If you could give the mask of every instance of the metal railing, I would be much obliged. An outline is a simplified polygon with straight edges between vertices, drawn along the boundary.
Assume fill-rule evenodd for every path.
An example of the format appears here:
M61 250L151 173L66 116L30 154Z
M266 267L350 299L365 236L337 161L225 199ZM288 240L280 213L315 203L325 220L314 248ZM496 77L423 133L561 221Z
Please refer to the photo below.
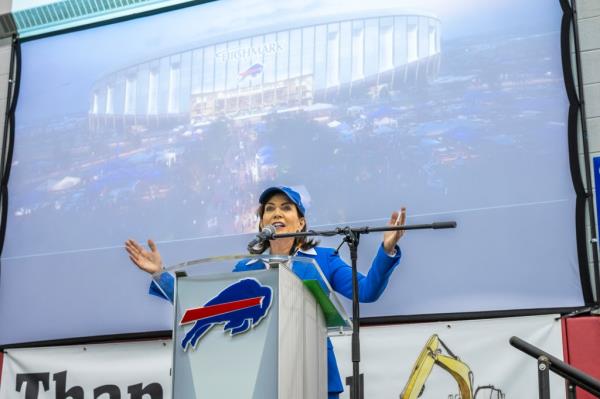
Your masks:
M570 365L517 337L513 336L509 341L511 345L538 360L538 372L539 394L539 399L550 399L549 370L564 378L568 383L568 399L575 399L575 386L579 387L600 398L600 380L593 377Z

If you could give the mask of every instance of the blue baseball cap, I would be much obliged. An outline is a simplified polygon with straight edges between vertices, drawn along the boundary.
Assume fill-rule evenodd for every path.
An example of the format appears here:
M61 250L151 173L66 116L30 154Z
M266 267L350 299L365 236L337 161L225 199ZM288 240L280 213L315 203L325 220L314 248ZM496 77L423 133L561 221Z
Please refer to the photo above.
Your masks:
M305 208L302 202L300 194L294 190L289 187L283 186L273 186L263 191L259 198L259 203L264 205L274 194L281 193L285 195L295 204L299 211L302 216L306 215L305 214Z

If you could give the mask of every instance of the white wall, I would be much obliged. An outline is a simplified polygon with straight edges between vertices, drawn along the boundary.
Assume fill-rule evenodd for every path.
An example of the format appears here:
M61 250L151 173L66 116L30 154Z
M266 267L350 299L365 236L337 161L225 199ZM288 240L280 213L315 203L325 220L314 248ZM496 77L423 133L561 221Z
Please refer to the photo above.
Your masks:
M10 13L12 9L12 0L0 0L0 15L2 15Z
M0 130L4 130L3 129L5 118L5 113L7 97L8 81L8 77L10 64L11 42L10 37L5 39L0 39ZM0 143L2 139L2 135L0 133Z
M6 38L4 39L0 39L0 131L4 125L6 101L8 84L8 76L10 61L10 48L11 38ZM0 0L0 15L2 15L10 13L12 6L12 0ZM2 134L0 134L0 144L2 144Z
M11 46L11 38L6 38L4 39L0 39L0 148L4 148L3 141L3 131L5 119L5 114L7 98L8 82L10 62ZM0 0L0 8L3 8L5 5L3 0ZM1 204L0 206L0 212L1 210Z

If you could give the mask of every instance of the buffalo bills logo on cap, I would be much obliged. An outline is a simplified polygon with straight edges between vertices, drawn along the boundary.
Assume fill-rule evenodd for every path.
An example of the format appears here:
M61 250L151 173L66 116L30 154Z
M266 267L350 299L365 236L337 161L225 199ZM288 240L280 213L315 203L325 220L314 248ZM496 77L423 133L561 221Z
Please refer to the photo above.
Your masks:
M217 296L207 302L204 306L185 310L180 325L196 322L191 330L187 332L181 343L183 350L187 350L188 344L195 348L200 338L214 325L224 323L224 331L229 331L232 336L245 332L256 325L266 316L272 301L272 288L268 286L263 286L255 278L246 278L235 283L222 290Z

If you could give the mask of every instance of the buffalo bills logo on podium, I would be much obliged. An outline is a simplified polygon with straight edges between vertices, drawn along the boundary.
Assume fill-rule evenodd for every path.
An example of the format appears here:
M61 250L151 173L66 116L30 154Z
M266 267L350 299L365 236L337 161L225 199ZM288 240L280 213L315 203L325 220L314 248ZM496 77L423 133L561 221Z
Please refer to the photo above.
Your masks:
M256 325L266 316L272 301L272 287L261 285L256 279L246 278L235 283L222 290L217 296L207 302L204 306L185 310L180 325L196 322L191 330L187 332L181 343L183 350L187 350L188 344L195 348L198 341L213 325L224 323L224 331L229 331L232 336L245 332Z

